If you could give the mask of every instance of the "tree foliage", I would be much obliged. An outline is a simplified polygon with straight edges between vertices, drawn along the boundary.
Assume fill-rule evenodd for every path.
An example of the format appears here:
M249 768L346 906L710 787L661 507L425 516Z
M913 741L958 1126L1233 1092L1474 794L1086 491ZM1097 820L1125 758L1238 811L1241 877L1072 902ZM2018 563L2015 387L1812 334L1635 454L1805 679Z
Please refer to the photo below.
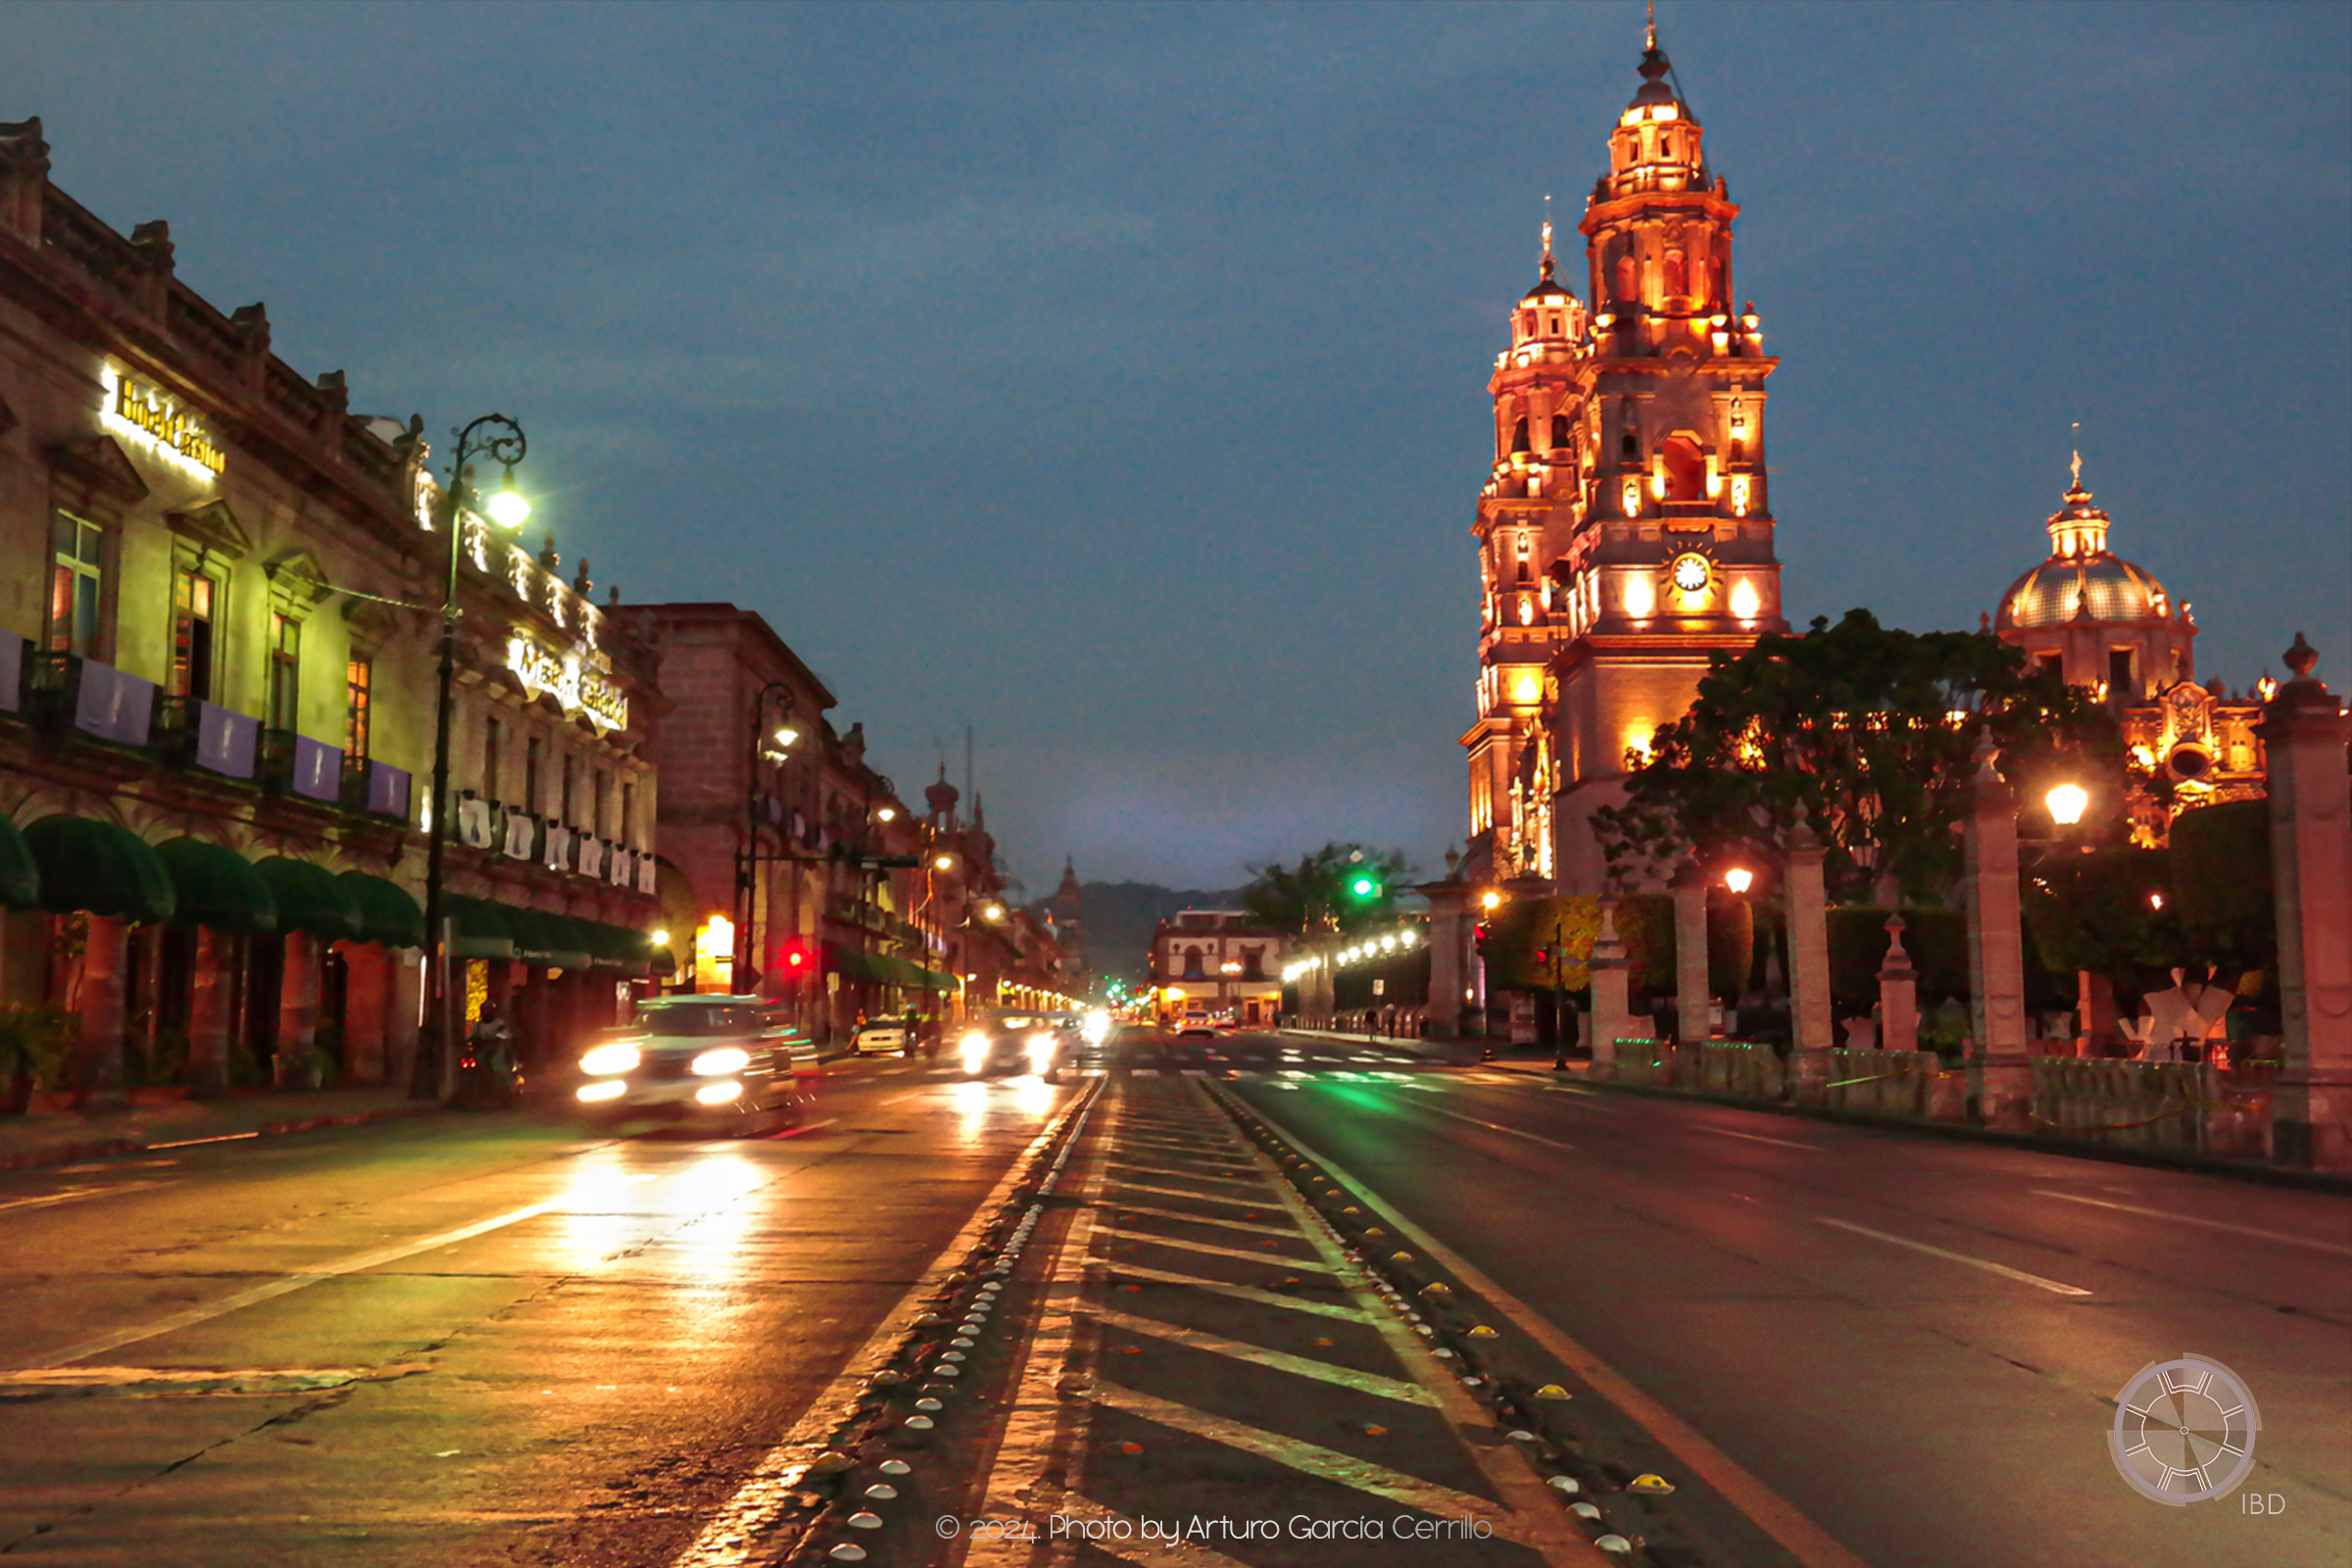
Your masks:
M1908 903L1937 903L1959 876L1962 850L1958 833L1980 738L1990 735L2001 773L2029 801L2063 776L2085 785L2099 810L2114 811L2123 786L2124 751L2116 722L2090 696L2038 669L1988 632L1917 634L1884 627L1865 610L1852 610L1835 626L1820 616L1803 636L1768 636L1740 656L1717 653L1687 715L1657 730L1647 759L1631 767L1625 804L1595 813L1594 825L1615 877L1625 883L1658 875L1687 849L1709 866L1744 858L1777 861L1800 821L1822 841L1831 896L1864 900L1882 879L1891 879Z
M1247 866L1252 878L1241 895L1243 905L1256 920L1270 928L1290 935L1322 930L1349 931L1385 922L1393 916L1396 891L1416 873L1402 851L1373 851L1360 844L1333 842L1300 857L1295 866L1274 862ZM1349 883L1367 872L1380 884L1371 898L1356 898L1349 890Z

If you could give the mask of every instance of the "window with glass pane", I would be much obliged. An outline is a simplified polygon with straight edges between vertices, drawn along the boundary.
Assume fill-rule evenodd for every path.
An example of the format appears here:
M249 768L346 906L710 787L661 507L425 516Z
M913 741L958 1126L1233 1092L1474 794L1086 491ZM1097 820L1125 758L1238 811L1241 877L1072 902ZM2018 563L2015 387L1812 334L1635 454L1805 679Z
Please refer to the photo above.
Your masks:
M364 760L368 757L371 662L365 659L351 659L347 664L347 712L344 750L347 759Z
M213 697L213 662L215 608L218 586L213 578L191 567L174 570L172 588L173 629L170 696L208 701Z
M61 513L55 516L47 647L50 652L95 658L99 656L103 531L95 525Z
M273 611L270 619L270 645L269 666L268 726L273 729L290 731L298 728L298 710L301 622L288 615Z
M544 740L535 736L527 739L526 749L523 810L536 814L540 808L541 791L540 787L544 747Z

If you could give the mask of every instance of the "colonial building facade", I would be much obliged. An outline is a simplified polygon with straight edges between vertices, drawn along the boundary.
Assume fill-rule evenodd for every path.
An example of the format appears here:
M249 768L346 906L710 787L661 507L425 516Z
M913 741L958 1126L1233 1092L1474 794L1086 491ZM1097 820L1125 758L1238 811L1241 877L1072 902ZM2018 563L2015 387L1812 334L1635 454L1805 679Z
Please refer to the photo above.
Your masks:
M1546 221L1539 280L1510 313L1510 346L1497 356L1489 387L1494 407L1494 463L1475 509L1482 589L1478 718L1462 738L1469 761L1469 879L1544 877L1567 892L1600 893L1606 867L1588 823L1593 811L1620 799L1625 771L1649 747L1654 730L1684 714L1711 656L1784 629L1765 447L1765 383L1778 362L1765 355L1754 306L1733 307L1733 224L1740 211L1704 156L1703 132L1674 85L1653 28L1639 68L1642 82L1610 134L1608 168L1594 183L1583 216L1592 310L1556 276L1550 224Z
M1151 973L1158 1018L1171 1027L1193 1013L1243 1027L1275 1022L1281 1004L1286 938L1242 910L1186 910L1157 922L1152 939Z
M214 1089L243 1078L398 1080L417 1040L426 824L452 835L447 883L471 996L525 992L528 1049L551 1050L557 1030L607 1018L649 961L638 918L651 909L654 771L636 750L651 692L575 582L462 513L459 675L451 799L430 803L435 656L451 535L421 423L352 416L341 371L307 379L273 356L262 306L223 313L177 279L164 222L121 235L53 185L39 121L0 125L0 860L29 849L37 879L0 918L0 1004L56 1004L79 1020L79 1087L101 1102L141 1080Z

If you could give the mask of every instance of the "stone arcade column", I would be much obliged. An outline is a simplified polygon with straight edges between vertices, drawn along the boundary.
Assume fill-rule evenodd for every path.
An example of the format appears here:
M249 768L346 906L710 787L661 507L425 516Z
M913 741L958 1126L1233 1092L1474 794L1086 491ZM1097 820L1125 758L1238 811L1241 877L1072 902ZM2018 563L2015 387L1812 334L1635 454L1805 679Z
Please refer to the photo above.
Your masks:
M128 1102L123 1083L124 971L127 948L125 923L120 919L89 913L86 918L86 939L73 996L80 1026L75 1077L77 1106L91 1110L117 1110Z
M2323 1170L2352 1170L2352 783L2347 776L2347 744L2352 742L2352 721L2340 700L2310 674L2318 657L2299 633L2284 659L2293 675L2267 706L2257 731L2265 745L2285 1058L2274 1101L2274 1153L2280 1163Z
M1969 1093L1978 1119L1985 1124L2023 1130L2031 1121L2031 1069L2025 1018L2022 912L2015 793L1993 766L1995 751L1988 739L1979 744L1965 840L1965 867L1971 981L1973 1037L1967 1058Z
M344 943L341 950L347 966L345 1020L345 1075L352 1084L374 1084L384 1081L387 1028L390 1005L392 956L385 948L371 943Z
M1792 1038L1788 1079L1792 1098L1800 1102L1817 1102L1827 1098L1829 1052L1834 1044L1831 979L1827 940L1824 849L1808 825L1800 821L1790 834L1787 853L1786 885Z
M1670 884L1674 905L1677 961L1676 965L1678 1025L1675 1044L1682 1047L1703 1046L1711 1036L1708 986L1708 957L1706 916L1707 880L1695 861L1686 857L1676 868Z
M189 1024L189 1074L192 1096L209 1099L224 1093L228 1085L228 1059L236 974L242 965L243 948L238 937L204 927L197 928L192 968Z
M289 932L283 937L284 955L280 992L277 1002L279 1019L271 1079L277 1087L307 1087L310 1081L307 1074L308 1061L315 1049L320 983L318 939L307 932Z
M423 972L420 950L410 949L391 955L387 1031L387 1084L405 1085L411 1082L419 1038L423 989Z

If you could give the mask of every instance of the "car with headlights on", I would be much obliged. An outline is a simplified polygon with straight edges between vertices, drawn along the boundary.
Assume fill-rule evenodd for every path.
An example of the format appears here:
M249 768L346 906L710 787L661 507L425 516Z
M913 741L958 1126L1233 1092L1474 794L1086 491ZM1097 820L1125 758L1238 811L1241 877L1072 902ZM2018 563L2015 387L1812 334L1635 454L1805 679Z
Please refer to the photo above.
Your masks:
M866 1023L856 1031L853 1042L855 1054L860 1056L872 1054L889 1054L906 1055L911 1053L911 1039L908 1026L900 1019Z
M760 997L694 995L651 999L640 1004L632 1024L611 1031L580 1057L576 1102L586 1110L608 1120L656 1119L710 1127L713 1131L744 1134L771 1124L799 1122L811 1101L819 1067L815 1046L788 1023L781 1004Z
M1051 1014L1015 1009L994 1008L983 1011L957 1040L957 1057L965 1075L975 1078L1011 1074L1032 1074L1054 1082L1071 1054L1071 1048Z

